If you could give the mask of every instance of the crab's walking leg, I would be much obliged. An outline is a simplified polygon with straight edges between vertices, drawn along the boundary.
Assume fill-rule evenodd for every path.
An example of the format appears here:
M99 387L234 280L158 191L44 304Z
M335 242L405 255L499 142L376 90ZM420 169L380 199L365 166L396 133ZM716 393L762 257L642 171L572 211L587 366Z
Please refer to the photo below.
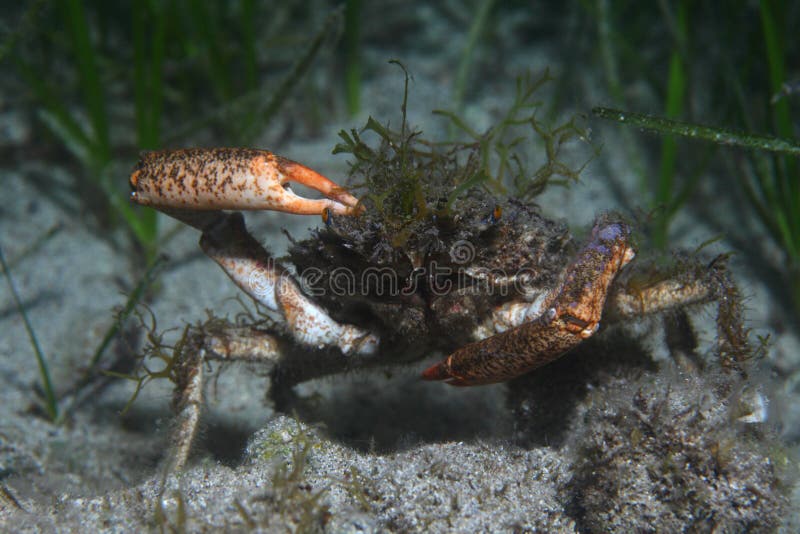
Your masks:
M279 363L281 356L279 342L274 336L253 328L229 328L211 331L203 327L193 328L188 329L176 356L174 371L175 389L173 400L173 407L177 414L173 436L173 447L166 465L167 474L178 471L184 466L189 456L200 422L203 400L204 363L211 360L256 362L274 367Z
M131 199L135 202L162 210L257 210L266 209L302 214L322 214L326 208L337 214L351 214L357 211L357 199L335 183L309 168L265 150L225 148L204 149L196 148L145 153L130 177ZM322 193L327 199L308 199L298 196L288 188L288 182L299 183Z
M591 239L568 268L560 286L549 298L543 314L535 320L459 349L442 361L423 372L423 378L429 380L447 380L449 384L463 386L484 384L508 380L541 366L559 357L595 332L598 328L609 287L619 270L633 258L634 252L628 243L630 230L624 223L601 217L594 226Z
M291 388L296 383L331 373L333 368L341 369L344 356L340 355L338 360L328 351L298 350L283 338L270 332L252 326L220 328L208 325L189 328L175 355L173 378L175 385L173 408L176 413L175 427L172 434L172 445L169 456L165 461L165 475L170 475L181 470L188 460L201 418L203 403L204 368L209 361L258 363L261 370L272 375L269 394L277 409L281 409L281 403L289 402L292 397ZM355 357L354 367L372 363L375 359L367 357ZM292 366L295 361L299 361L299 367Z
M203 365L205 358L205 350L202 346L202 334L187 332L188 338L176 358L175 391L173 398L173 408L176 413L175 426L173 433L173 447L166 463L166 472L170 473L180 470L185 464L187 460L198 429L202 407Z
M689 306L717 302L717 326L718 352L722 365L727 368L735 368L753 354L744 325L741 295L726 266L727 255L720 255L707 264L684 258L679 261L677 271L667 278L651 273L649 282L640 272L631 272L622 277L609 298L607 313L614 319L635 318Z

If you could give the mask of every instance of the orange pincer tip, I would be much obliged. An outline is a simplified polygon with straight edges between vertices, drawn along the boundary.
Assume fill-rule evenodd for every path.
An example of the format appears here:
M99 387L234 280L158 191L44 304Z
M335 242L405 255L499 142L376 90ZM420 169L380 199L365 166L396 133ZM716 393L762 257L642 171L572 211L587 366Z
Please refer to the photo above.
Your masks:
M423 380L444 380L448 379L453 378L450 374L444 362L439 363L435 364L427 369L420 375Z

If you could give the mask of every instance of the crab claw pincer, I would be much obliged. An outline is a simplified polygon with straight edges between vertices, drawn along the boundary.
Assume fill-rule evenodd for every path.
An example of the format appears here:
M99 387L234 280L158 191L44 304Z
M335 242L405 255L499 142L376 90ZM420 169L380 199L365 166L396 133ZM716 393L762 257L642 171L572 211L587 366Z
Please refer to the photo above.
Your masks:
M461 347L440 362L426 369L422 374L424 380L443 380L453 386L471 386L506 381L538 368L562 356L598 330L604 306L611 284L621 269L634 258L635 253L630 243L630 228L614 215L601 215L596 222L590 238L566 270L561 283L547 298L543 314L530 321L482 340Z
M165 211L176 210L202 211L207 210L273 210L299 214L322 214L326 208L336 214L356 214L358 200L335 183L311 169L265 150L238 148L193 148L144 153L130 178L131 201ZM288 186L289 182L299 183L323 194L326 199L309 199L296 195Z

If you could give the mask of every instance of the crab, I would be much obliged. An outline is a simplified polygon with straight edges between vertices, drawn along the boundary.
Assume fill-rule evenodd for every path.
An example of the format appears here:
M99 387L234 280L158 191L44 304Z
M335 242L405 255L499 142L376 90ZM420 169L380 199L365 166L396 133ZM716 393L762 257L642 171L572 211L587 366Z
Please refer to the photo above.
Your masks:
M652 266L628 267L635 254L629 223L617 213L601 213L583 242L572 237L565 224L544 217L534 202L499 198L476 187L452 201L452 184L441 178L421 194L355 197L346 189L309 168L262 149L216 148L171 150L145 153L130 177L133 202L158 209L201 231L200 246L239 288L273 313L276 320L268 325L193 327L175 364L177 431L171 469L184 466L201 416L204 362L211 360L260 362L271 367L271 395L277 406L288 401L294 385L313 378L349 370L398 363L410 364L437 353L445 358L421 371L421 378L457 386L473 386L510 380L551 362L596 333L602 323L632 319L713 301L718 303L716 349L726 367L735 369L749 352L738 293L721 256L708 263L687 257L668 273L658 273ZM324 224L303 241L293 241L287 258L295 266L293 271L273 257L247 230L241 210L264 209L321 217ZM404 202L414 198L413 217L390 217L390 202ZM289 184L298 183L320 192L326 198L310 199L296 195Z

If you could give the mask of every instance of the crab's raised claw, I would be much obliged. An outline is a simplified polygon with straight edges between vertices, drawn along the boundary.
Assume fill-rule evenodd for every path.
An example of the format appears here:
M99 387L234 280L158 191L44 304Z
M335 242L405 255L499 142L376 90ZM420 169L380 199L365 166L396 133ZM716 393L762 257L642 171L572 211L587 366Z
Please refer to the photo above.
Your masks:
M265 150L234 148L216 148L210 149L195 148L144 153L130 178L132 201L168 212L176 210L273 210L301 214L320 215L327 209L336 214L355 214L358 210L358 200L335 183L309 168ZM322 199L308 199L297 195L288 188L288 182L298 183L318 191L328 198Z
M610 216L601 216L595 224L591 238L565 272L562 283L548 298L542 314L532 321L458 349L441 362L423 371L422 378L428 380L444 380L449 384L459 386L487 384L509 380L555 360L597 331L610 285L621 268L635 256L629 244L630 230L626 224Z

